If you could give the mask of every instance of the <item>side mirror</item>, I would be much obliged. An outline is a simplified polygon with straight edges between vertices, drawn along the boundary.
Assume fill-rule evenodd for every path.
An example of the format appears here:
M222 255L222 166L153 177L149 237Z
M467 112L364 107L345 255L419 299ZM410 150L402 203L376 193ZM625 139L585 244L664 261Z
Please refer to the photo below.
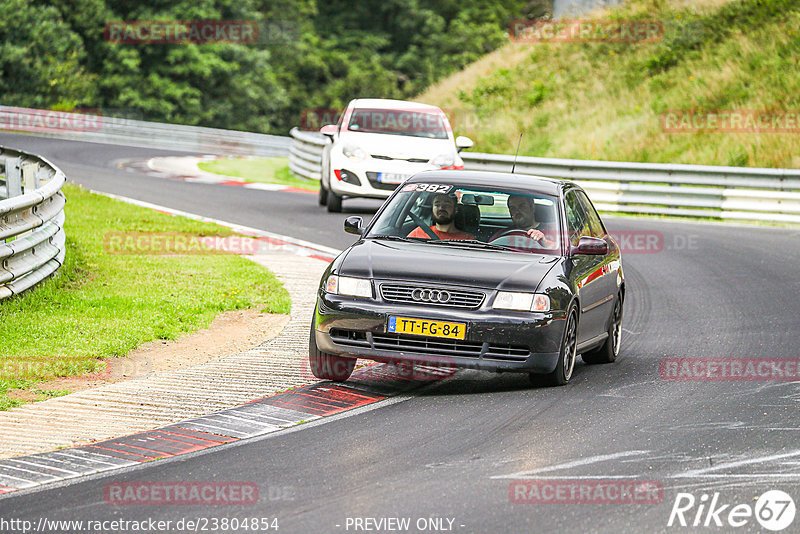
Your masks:
M459 136L455 139L455 143L458 152L461 152L462 150L471 148L474 144L472 140L468 137L464 136Z
M332 124L331 124L323 126L320 130L319 130L321 134L328 136L333 141L333 137L337 134L337 126Z
M608 252L608 243L603 239L585 236L580 238L578 245L571 248L571 255L606 255Z
M351 234L362 235L365 229L362 226L362 217L358 216L352 216L347 218L344 222L344 231Z

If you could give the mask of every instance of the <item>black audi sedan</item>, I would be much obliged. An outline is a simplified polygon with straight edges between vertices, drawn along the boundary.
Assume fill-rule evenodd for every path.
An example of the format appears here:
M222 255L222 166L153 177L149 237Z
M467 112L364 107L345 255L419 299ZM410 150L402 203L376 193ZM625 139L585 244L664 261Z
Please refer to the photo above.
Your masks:
M365 229L360 216L349 217L344 224L345 230L361 237L333 261L322 277L310 333L309 354L311 371L320 379L347 380L358 358L394 363L530 373L532 381L562 386L571 379L577 354L588 364L614 362L620 347L625 284L619 249L584 191L573 182L514 174L449 170L418 173L398 187Z

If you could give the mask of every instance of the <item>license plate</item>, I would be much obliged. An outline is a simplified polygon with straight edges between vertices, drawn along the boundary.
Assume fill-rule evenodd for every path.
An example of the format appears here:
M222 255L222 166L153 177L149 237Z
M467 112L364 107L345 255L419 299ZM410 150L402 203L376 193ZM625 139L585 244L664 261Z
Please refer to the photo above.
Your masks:
M377 180L382 183L397 184L401 183L411 176L406 174L391 173L387 173L379 172L377 175Z
M456 339L465 340L466 324L462 323L455 323L394 316L390 316L388 323L388 332Z

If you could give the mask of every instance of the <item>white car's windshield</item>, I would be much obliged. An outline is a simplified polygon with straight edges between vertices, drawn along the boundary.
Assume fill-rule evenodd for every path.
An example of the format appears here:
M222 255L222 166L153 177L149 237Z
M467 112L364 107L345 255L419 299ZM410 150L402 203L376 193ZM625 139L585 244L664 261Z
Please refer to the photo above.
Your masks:
M465 246L532 253L561 254L561 247L558 202L554 197L539 193L521 193L494 188L427 183L411 183L403 186L382 212L369 232L367 238L419 241L439 245Z
M443 116L438 113L431 113L412 110L394 109L355 109L348 123L349 131L368 133L376 133L411 136L435 139L448 139L448 126Z

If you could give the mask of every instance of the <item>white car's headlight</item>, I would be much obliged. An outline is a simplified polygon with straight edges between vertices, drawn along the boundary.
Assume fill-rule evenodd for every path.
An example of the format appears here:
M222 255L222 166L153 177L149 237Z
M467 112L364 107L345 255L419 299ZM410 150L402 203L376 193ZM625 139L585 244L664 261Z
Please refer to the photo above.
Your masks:
M334 275L330 275L327 281L326 287L326 291L334 294L359 297L368 298L372 298L372 286L369 279L364 279Z
M455 156L452 154L442 154L435 157L430 160L430 164L441 168L453 166L455 163Z
M367 159L368 155L366 151L356 145L351 144L343 145L342 151L345 156L352 159L360 159L362 160Z
M493 306L494 309L525 311L546 312L550 310L550 300L548 295L528 293L508 292L500 291L495 299Z

